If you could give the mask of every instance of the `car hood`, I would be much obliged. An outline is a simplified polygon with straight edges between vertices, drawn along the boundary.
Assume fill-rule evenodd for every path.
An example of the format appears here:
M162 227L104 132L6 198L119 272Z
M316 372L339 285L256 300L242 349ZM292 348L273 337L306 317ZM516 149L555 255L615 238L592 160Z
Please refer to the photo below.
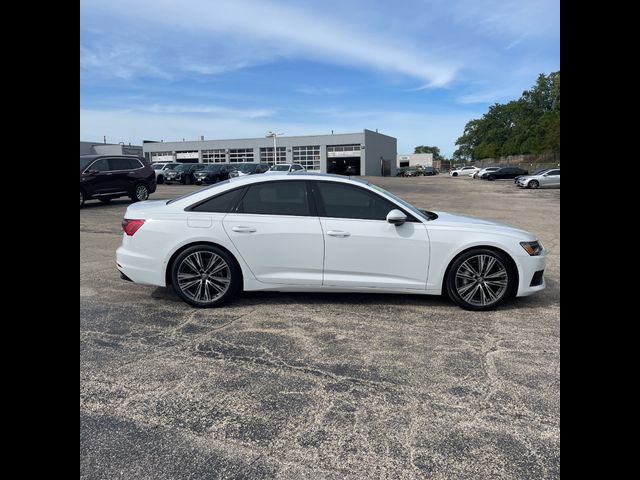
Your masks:
M436 211L438 218L429 222L429 224L446 227L452 227L469 228L475 230L482 230L494 233L501 233L519 237L526 237L525 240L532 241L536 239L536 236L525 230L506 224L485 219L452 213Z

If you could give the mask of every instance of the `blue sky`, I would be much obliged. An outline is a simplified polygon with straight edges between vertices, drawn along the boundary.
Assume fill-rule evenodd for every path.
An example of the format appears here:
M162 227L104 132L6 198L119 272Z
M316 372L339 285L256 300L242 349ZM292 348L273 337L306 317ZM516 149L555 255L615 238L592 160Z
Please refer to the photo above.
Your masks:
M417 144L437 145L445 156L451 155L467 121L481 116L490 104L512 100L533 84L538 74L559 70L559 0L405 0L401 1L357 0L129 0L81 0L80 47L80 140L101 141L141 144L143 139L171 141L182 140L261 137L269 130L295 135L357 132L367 127L398 138L398 153L411 153Z

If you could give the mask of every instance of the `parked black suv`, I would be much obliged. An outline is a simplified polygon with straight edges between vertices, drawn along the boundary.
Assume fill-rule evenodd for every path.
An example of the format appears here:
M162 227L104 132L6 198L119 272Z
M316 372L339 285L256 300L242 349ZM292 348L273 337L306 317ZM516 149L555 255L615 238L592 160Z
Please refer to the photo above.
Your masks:
M205 164L197 163L182 163L171 169L165 171L164 178L165 183L178 182L187 185L193 184L195 181L194 173L205 168Z
M98 199L105 203L122 196L129 196L134 202L148 199L149 195L156 191L156 177L154 171L144 158L136 156L118 155L80 155L80 208L87 199Z
M195 184L199 185L203 183L206 184L214 184L220 181L229 179L231 171L235 171L235 168L226 164L207 164L204 168L194 173L195 180Z

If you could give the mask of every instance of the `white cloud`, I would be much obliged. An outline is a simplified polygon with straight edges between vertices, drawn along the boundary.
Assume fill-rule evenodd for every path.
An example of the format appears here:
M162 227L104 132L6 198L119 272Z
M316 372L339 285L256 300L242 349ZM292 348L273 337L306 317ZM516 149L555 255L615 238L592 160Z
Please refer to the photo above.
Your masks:
M134 2L119 0L104 1L84 0L81 6L85 13L83 19L90 27L106 14L117 17L134 18L145 24L144 28L156 32L176 30L208 36L217 41L222 37L235 39L245 44L254 43L261 54L250 60L264 61L266 55L273 57L290 56L319 59L328 63L348 64L371 68L387 73L402 74L418 79L424 84L434 87L446 85L455 77L456 66L450 60L436 57L429 52L428 46L416 47L404 38L391 35L379 30L371 31L353 19L331 18L321 9L314 11L300 9L274 2L247 0L219 0L212 2L201 0L184 0L180 2L153 0L138 0Z

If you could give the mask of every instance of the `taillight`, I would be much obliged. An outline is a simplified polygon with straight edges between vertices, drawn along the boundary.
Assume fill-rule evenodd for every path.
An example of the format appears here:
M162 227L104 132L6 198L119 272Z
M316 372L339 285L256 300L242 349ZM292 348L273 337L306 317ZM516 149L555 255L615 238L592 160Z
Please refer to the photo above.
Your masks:
M133 236L138 229L145 223L145 220L137 219L128 219L124 218L122 221L122 227L124 232L129 236Z

